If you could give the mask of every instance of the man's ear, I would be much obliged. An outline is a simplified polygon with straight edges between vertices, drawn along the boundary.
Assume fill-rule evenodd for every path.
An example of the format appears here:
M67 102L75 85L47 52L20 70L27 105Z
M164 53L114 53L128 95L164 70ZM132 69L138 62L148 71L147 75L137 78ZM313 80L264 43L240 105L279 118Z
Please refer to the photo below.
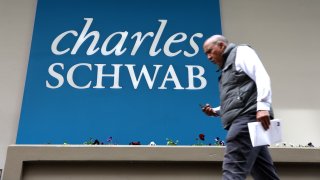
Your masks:
M219 42L218 45L219 48L223 50L227 49L226 48L226 47L225 43L221 42Z

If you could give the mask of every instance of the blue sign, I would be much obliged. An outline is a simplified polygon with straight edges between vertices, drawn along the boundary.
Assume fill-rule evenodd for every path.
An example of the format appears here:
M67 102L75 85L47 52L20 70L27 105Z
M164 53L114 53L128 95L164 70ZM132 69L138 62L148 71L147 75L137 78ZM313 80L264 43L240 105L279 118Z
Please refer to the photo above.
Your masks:
M179 1L165 0L157 1L141 0L137 1L129 0L118 1L114 0L38 0L33 36L17 139L17 144L61 144L65 142L72 144L81 144L91 138L106 142L108 138L112 137L113 144L128 144L135 141L145 144L153 141L157 144L166 144L168 138L174 141L178 140L180 145L191 145L196 143L199 134L206 134L205 144L213 143L216 136L224 138L225 134L219 119L209 118L202 113L199 104L209 103L213 105L219 105L216 67L208 61L202 50L202 45L205 39L214 34L221 34L219 0L191 0Z

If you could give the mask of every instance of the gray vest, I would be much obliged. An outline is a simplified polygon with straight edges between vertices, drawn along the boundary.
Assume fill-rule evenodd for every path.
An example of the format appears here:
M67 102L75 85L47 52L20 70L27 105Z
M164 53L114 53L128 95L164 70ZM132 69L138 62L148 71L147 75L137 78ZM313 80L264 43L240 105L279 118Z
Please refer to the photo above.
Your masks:
M220 113L222 122L225 129L229 129L230 126L234 119L241 115L250 114L256 114L257 104L257 90L255 82L247 75L243 72L236 71L235 62L237 48L236 45L231 43L227 47L223 55L225 62L221 69L221 75L219 78L219 85L220 95L221 109ZM270 113L273 118L272 110Z

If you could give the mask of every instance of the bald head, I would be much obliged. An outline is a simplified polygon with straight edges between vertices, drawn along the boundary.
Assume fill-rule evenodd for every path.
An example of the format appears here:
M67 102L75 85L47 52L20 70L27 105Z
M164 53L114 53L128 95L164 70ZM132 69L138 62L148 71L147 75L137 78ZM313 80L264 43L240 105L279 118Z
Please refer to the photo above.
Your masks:
M204 46L209 44L213 44L222 42L226 45L228 45L228 41L224 36L220 35L214 35L210 37L204 42Z
M228 41L224 36L220 35L214 35L209 38L204 42L203 47L204 51L207 56L207 57L212 63L216 64L220 67L222 67L224 63L223 55L224 51L228 45Z

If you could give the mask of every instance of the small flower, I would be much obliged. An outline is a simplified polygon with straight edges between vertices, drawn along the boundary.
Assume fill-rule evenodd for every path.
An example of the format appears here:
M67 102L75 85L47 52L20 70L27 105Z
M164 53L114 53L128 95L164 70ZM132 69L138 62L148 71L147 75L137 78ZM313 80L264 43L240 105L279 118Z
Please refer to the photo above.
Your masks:
M92 138L89 138L89 141L84 142L83 144L88 145L92 145L94 142Z
M175 143L172 139L166 138L167 142L167 145L177 145L178 144L178 140L175 141Z
M96 145L100 145L100 143L98 139L97 139L91 144Z
M199 139L203 141L205 140L205 135L203 134L199 134Z
M307 147L313 147L315 146L311 143L313 142L309 142L307 145Z
M153 141L152 140L149 144L149 146L156 146L156 143Z
M128 144L130 145L141 145L140 141L133 141Z
M107 140L107 142L109 145L112 144L114 143L112 143L113 139L111 135Z
M195 138L196 142L194 145L195 146L201 146L206 145L204 143L205 139L205 135L201 133L201 135L200 133L196 139Z
M110 136L107 140L107 142L112 142L112 136Z
M218 146L225 146L225 142L223 141L218 137L216 137L215 140L215 145Z

